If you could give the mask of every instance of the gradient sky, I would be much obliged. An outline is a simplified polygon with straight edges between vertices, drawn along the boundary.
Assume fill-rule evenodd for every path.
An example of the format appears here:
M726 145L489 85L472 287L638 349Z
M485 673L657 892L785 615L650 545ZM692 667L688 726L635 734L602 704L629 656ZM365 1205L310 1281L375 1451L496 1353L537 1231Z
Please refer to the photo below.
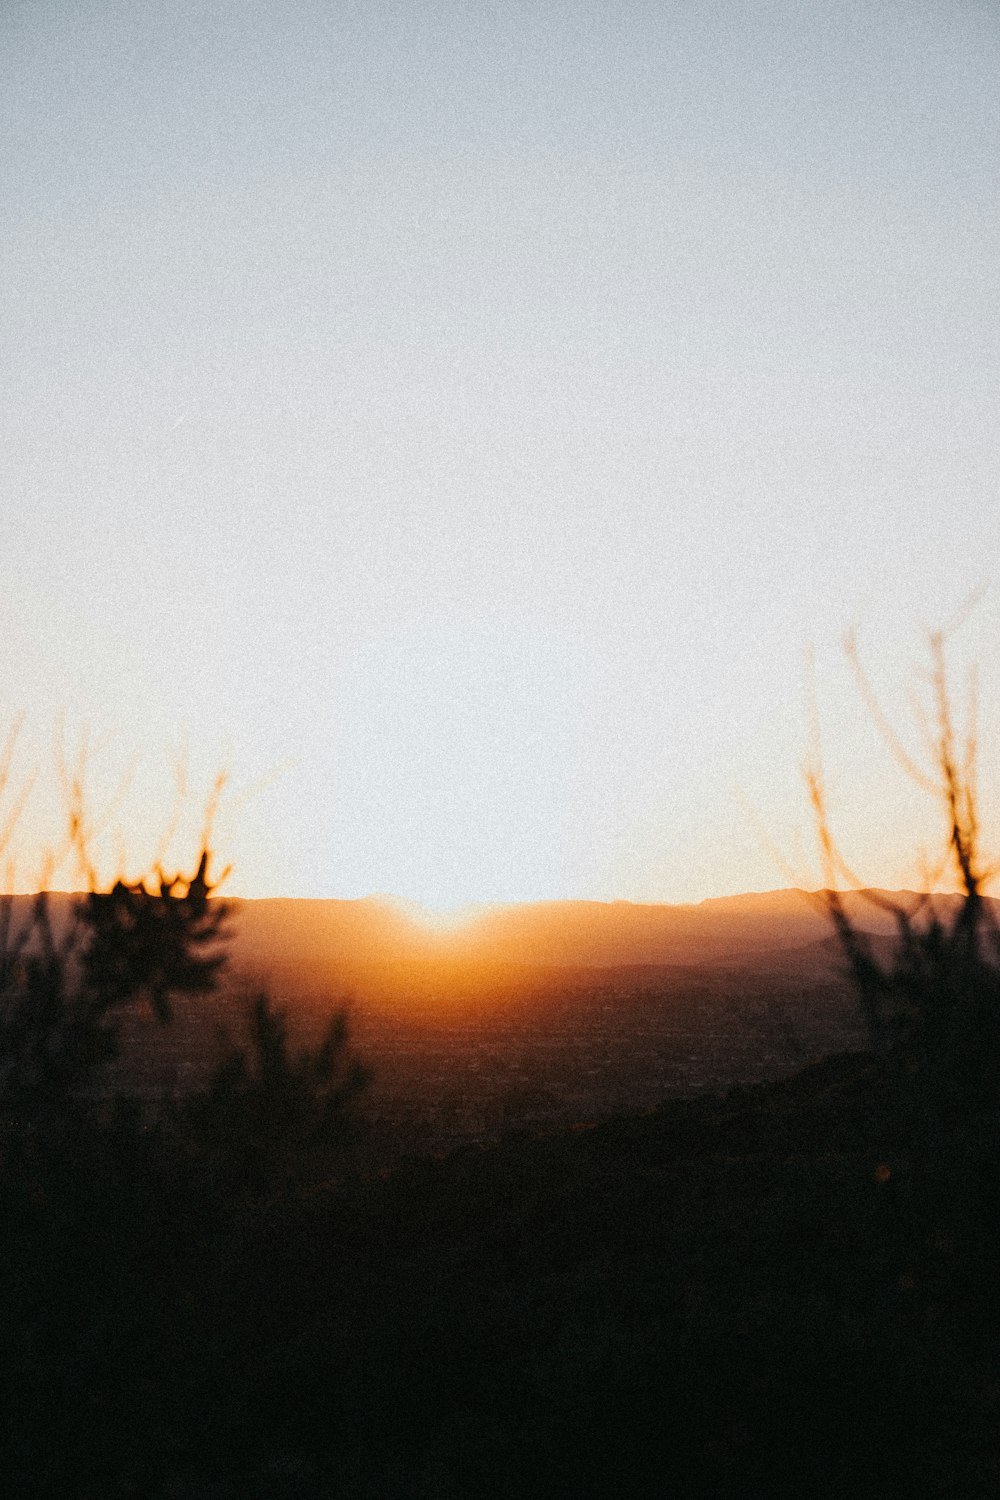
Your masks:
M354 896L383 890L430 904L568 896L672 901L789 883L767 846L777 844L805 884L814 872L800 770L807 734L802 655L811 643L835 815L847 851L872 882L914 879L914 847L935 829L867 722L838 643L855 622L877 687L905 726L924 627L943 624L1000 558L1000 12L993 3L464 3L8 0L0 16L0 203L3 493L0 497L0 721L25 714L14 779L41 771L12 850L21 884L54 831L53 732L61 721L68 752L89 732L95 809L130 765L130 787L110 816L102 858L148 861L169 814L173 767L186 746L194 807L220 765L234 776L217 832L237 893ZM998 579L954 643L983 669L985 796L1000 692Z

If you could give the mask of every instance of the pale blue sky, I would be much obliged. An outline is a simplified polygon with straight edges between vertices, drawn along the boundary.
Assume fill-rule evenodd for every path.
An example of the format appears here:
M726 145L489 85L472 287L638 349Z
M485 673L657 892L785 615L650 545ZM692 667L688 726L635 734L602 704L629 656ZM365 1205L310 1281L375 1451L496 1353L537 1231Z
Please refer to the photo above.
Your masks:
M22 764L46 762L54 719L110 737L109 765L141 745L151 782L184 739L199 775L224 758L241 784L284 768L224 829L242 890L355 896L379 889L430 901L576 895L670 900L785 882L742 810L748 803L787 848L803 818L801 652L812 641L831 757L843 759L842 826L876 879L901 871L902 845L871 813L901 817L837 654L841 631L859 618L879 681L903 703L920 624L939 624L994 567L999 554L1000 12L989 4L229 4L7 4L0 20L0 159L4 493L0 503L0 705L26 714ZM1000 605L989 595L961 642L993 674ZM142 806L122 813L124 842L141 844Z

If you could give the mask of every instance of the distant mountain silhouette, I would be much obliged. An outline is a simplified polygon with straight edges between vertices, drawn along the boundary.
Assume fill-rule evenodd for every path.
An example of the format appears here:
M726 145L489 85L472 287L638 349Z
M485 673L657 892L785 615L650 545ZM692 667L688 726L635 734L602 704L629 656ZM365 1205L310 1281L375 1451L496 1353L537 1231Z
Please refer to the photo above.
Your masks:
M263 899L234 902L237 955L244 961L276 962L294 953L311 964L325 963L346 973L375 964L448 959L483 964L577 967L615 967L637 965L692 965L753 962L765 954L825 942L832 935L822 904L804 891L791 889L718 898L688 905L556 901L486 908L453 930L437 931L427 928L381 897L356 900ZM891 933L891 916L860 893L849 893L845 904L859 925L875 933ZM913 892L874 892L903 903L918 900ZM830 957L837 958L835 945L830 943Z
M827 976L838 969L841 956L820 901L800 889L780 889L680 905L566 900L485 908L452 930L437 930L424 926L387 898L339 899L277 898L232 900L234 969L270 976L277 984L294 989L359 991L420 969L474 977L473 989L483 987L491 973L509 981L521 971L609 968L726 966ZM846 908L859 927L888 936L893 928L892 916L859 891L846 895ZM57 924L69 913L71 897L59 893L52 898ZM917 893L875 891L873 895L905 904L918 900ZM31 896L13 898L26 914ZM935 899L944 904L959 898L942 896Z

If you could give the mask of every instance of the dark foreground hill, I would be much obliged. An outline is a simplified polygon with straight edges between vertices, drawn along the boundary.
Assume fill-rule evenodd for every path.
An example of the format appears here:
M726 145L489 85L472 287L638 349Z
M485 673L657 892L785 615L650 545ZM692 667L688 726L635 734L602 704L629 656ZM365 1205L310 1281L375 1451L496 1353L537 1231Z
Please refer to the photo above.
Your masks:
M512 1133L493 1145L405 1161L386 1176L344 1176L256 1199L228 1191L124 1125L94 1153L82 1137L66 1141L61 1169L5 1178L2 1229L4 1414L0 1454L6 1494L171 1500L350 1497L354 1500L514 1500L522 1496L637 1497L993 1497L999 1480L996 1227L920 1183L904 1143L884 1120L871 1060L849 1054L767 1085L679 1101L585 1129Z

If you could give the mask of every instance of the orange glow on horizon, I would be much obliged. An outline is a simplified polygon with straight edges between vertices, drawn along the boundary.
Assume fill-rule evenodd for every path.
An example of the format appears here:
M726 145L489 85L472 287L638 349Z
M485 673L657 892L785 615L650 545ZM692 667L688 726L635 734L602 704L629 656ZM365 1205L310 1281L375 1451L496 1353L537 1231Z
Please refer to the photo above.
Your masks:
M467 903L459 905L449 905L420 902L396 897L379 897L414 925L430 933L449 934L460 932L470 927L480 918L493 909L493 903Z

